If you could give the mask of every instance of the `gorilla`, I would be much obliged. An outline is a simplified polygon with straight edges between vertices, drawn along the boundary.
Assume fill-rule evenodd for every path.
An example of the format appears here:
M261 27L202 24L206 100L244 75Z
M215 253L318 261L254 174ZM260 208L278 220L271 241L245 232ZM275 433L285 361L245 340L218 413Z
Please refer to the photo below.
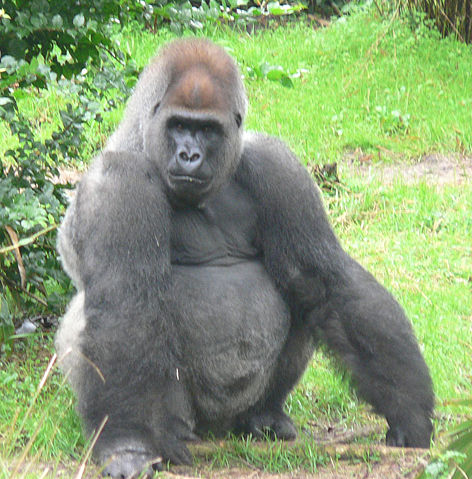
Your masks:
M432 432L433 391L431 379L410 324L399 304L377 281L343 250L327 219L318 190L300 162L282 141L262 134L242 132L247 103L239 69L223 49L204 39L185 39L167 44L141 75L119 127L81 181L60 229L58 247L64 266L77 289L56 337L56 346L77 398L86 434L98 433L93 452L109 477L127 477L162 467L167 462L179 464L192 462L186 443L206 433L223 434L227 432L292 439L297 435L293 423L283 410L285 399L306 368L316 346L323 341L350 370L360 395L388 421L387 445L428 448Z

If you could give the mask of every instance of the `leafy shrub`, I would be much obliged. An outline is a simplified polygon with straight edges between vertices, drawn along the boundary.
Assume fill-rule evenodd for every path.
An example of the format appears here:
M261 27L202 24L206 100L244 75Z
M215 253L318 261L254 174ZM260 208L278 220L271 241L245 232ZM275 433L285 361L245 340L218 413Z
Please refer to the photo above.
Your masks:
M70 286L69 281L61 269L55 253L55 231L67 202L66 187L58 182L59 166L70 159L79 160L84 158L84 124L90 121L101 121L101 103L96 99L106 96L104 90L114 86L125 95L129 89L125 79L136 76L136 70L112 39L112 31L126 13L132 13L131 18L142 13L141 3L129 0L80 0L76 2L64 2L60 0L5 0L0 11L0 117L9 127L12 135L18 139L17 146L7 151L0 170L0 318L0 347L11 341L14 328L13 318L32 309L57 314L65 302ZM26 117L19 107L19 101L36 89L45 90L49 85L57 85L70 92L70 99L60 114L62 126L44 141L37 138L31 119ZM93 82L87 74L88 70L94 70Z
M171 30L180 35L184 29L201 30L205 25L212 24L220 25L225 24L238 26L242 28L247 28L248 23L252 23L262 17L282 17L296 14L307 8L304 4L297 0L279 3L278 1L262 2L250 0L210 0L206 1L180 0L173 2L154 2L150 0L146 3L145 21L148 27L154 30L163 24L168 24Z
M433 459L416 479L459 479L472 477L472 418L468 418L452 430L448 434L452 439L446 450ZM453 401L451 404L468 407L472 412L472 397L466 399Z
M405 6L413 12L423 12L430 21L436 26L443 36L454 34L462 41L472 44L472 0L403 0Z

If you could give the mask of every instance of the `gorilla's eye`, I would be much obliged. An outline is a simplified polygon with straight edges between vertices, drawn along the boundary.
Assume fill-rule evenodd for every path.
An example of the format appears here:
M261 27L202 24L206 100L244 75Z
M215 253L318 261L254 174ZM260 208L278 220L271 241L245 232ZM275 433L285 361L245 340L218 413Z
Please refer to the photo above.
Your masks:
M153 109L153 110L152 114L155 115L160 106L160 102L157 102Z
M179 131L183 131L184 127L182 123L181 122L177 122L175 126L175 128Z
M242 123L242 118L240 114L238 113L236 113L235 116L236 123L238 128L240 128Z

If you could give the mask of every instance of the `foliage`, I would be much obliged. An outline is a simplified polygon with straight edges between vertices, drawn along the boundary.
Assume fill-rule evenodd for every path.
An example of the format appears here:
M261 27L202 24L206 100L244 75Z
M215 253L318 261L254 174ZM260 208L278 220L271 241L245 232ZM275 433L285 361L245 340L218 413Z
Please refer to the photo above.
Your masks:
M127 60L112 39L113 22L117 22L130 3L125 1L87 0L69 3L58 0L6 0L0 13L0 118L9 126L12 136L17 139L16 146L6 150L0 171L0 285L0 346L4 343L10 346L14 327L13 318L33 307L56 315L64 303L69 287L69 281L61 269L55 253L55 230L67 202L66 187L58 182L60 164L68 160L83 158L84 126L88 121L101 121L100 91L114 87L127 93L123 72L136 75L131 65L119 72L115 66ZM64 108L59 112L61 123L48 139L38 139L34 126L35 120L22 113L19 103L36 89L38 95L52 85L68 93L69 99ZM93 82L87 76L88 68L99 72Z
M172 31L177 34L181 34L184 29L201 30L211 24L218 25L226 24L239 26L244 29L249 24L262 17L282 17L296 14L306 8L304 4L297 1L282 4L277 1L265 2L246 0L213 0L198 2L187 0L178 0L174 2L153 2L149 0L146 4L147 12L145 17L147 25L155 31L159 27L165 24L169 24Z
M468 419L452 430L449 434L452 438L451 442L448 446L446 451L441 454L427 465L424 471L419 475L417 479L459 479L472 477L472 419ZM472 409L472 397L469 399L457 401L453 404L466 406Z
M246 69L249 78L254 79L269 79L267 80L278 82L282 85L289 88L293 88L294 85L292 79L296 78L300 78L302 74L307 72L308 70L304 69L300 69L292 74L286 71L282 66L278 65L271 65L266 62L262 62L258 67L252 67L248 66Z
M436 26L443 36L454 34L462 41L472 44L472 0L403 0L406 6L413 12L423 12L430 21Z

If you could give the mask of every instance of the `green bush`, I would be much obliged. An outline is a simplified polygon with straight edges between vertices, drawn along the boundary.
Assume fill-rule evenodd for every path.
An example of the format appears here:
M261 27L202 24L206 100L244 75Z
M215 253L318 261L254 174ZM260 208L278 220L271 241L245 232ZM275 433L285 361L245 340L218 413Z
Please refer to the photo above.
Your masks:
M470 417L457 426L448 434L452 439L446 450L433 459L425 468L416 479L459 479L472 477L472 420ZM452 401L451 405L462 406L472 408L472 397L462 400Z
M472 44L472 0L404 0L406 6L413 12L423 12L430 21L436 26L443 36L454 34L462 41Z
M90 140L84 137L84 125L89 122L100 122L105 99L109 99L112 108L119 92L123 99L137 75L134 65L113 39L118 29L131 22L154 29L165 23L178 33L185 29L198 29L209 23L233 22L242 24L261 15L281 16L295 14L305 7L298 3L282 4L276 1L252 5L249 0L225 0L196 3L187 0L174 2L143 0L79 0L72 2L57 0L5 0L0 11L0 118L9 128L16 145L5 152L0 171L0 307L0 347L11 344L16 320L32 311L58 314L67 300L70 284L60 267L55 251L56 230L66 206L66 186L59 183L60 166L71 160L76 164L90 155L90 148L85 147ZM61 90L66 102L60 113L61 127L45 139L38 137L33 121L20 108L23 99L39 96L50 87ZM284 72L274 71L266 74L282 82L291 82ZM91 149L96 149L101 146L98 142ZM113 96L107 93L113 89Z
M5 0L0 11L0 118L9 126L12 136L17 139L16 146L6 151L0 169L0 327L0 348L11 345L15 323L14 319L32 311L58 314L66 300L70 286L69 281L61 269L55 251L55 231L66 206L66 186L57 181L60 165L71 159L75 161L84 158L84 125L90 121L100 122L102 106L98 99L105 96L104 90L114 87L126 95L129 89L124 79L137 77L135 69L113 40L113 30L126 12L131 19L142 13L139 2L108 0L80 0L72 3L59 0ZM51 85L67 92L69 99L60 114L62 126L47 139L38 139L32 120L18 107L22 99L46 90Z

